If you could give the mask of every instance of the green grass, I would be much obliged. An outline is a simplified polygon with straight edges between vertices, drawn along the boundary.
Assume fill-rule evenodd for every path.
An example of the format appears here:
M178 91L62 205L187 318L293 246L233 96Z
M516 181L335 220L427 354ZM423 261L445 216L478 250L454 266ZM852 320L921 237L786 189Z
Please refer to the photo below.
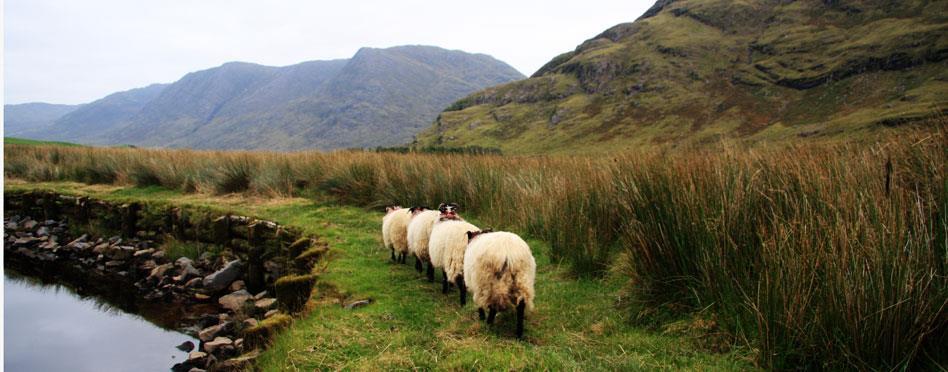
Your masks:
M607 157L430 155L353 152L276 154L265 153L10 146L5 151L5 175L31 181L70 180L121 185L160 185L176 192L154 188L116 192L149 193L152 197L203 203L209 200L235 207L277 205L283 196L306 195L367 208L396 203L406 206L457 202L483 226L514 231L543 242L535 244L541 261L564 265L550 272L562 278L581 276L624 298L635 298L635 304L610 309L625 316L648 321L665 310L684 318L701 312L724 344L755 350L754 363L773 368L917 368L944 358L947 321L942 314L948 303L948 284L945 239L948 193L944 170L948 123L943 116L931 129L892 130L892 136L866 140L759 148L725 145L711 148L617 153ZM302 212L256 209L253 214L273 215L308 228L322 224L319 235L339 236L340 242L376 238L379 215L355 209L368 224L360 234L358 222L346 222L346 208L304 218ZM235 194L222 194L220 184L239 179ZM404 278L364 279L392 285ZM363 245L335 253L347 257ZM353 268L351 276L368 274ZM234 172L219 171L233 165Z
M850 139L873 131L891 120L919 121L948 111L945 62L930 59L945 47L945 19L937 17L948 9L944 3L916 0L891 3L790 2L678 0L653 17L613 27L603 37L591 39L544 68L542 75L482 90L453 103L432 126L417 135L418 145L498 147L504 154L610 154L623 150L670 146L702 146L725 138L758 145L817 138ZM912 62L901 66L880 66L900 59Z
M476 310L470 303L464 308L458 307L456 295L442 296L439 284L426 282L408 265L394 265L388 259L388 252L382 248L379 234L381 213L319 201L296 198L274 200L187 194L153 187L144 189L70 183L26 183L14 181L5 186L6 190L47 189L63 193L87 195L108 200L182 204L253 215L300 228L306 233L319 236L330 244L328 259L315 270L320 274L315 295L308 305L309 311L288 329L279 333L272 346L260 357L258 366L264 370L363 369L467 369L642 370L665 369L710 370L744 370L753 368L748 350L740 349L724 354L711 353L696 346L698 339L689 332L656 330L633 326L623 310L632 301L624 295L624 281L618 274L599 279L574 279L566 268L551 263L545 243L529 240L538 262L536 310L527 316L525 341L516 341L512 314L502 314L492 329L477 320ZM355 310L346 310L340 304L367 298L375 300L372 304Z
M67 146L83 146L78 144L65 142L47 141L27 139L23 138L11 137L4 137L4 145L44 145Z

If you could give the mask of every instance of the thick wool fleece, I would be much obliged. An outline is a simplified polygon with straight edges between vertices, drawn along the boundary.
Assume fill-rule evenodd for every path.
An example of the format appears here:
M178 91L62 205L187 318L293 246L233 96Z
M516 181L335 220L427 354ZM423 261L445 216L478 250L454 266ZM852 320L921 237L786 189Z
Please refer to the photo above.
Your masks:
M535 295L534 286L536 274L536 263L527 243L517 235L509 232L493 232L479 235L469 242L463 259L463 273L466 286L473 296L473 301L478 307L486 309L492 307L500 311L510 307L515 307L520 300L524 300L527 310L532 309Z
M406 208L402 208L390 212L384 216L382 225L383 241L386 248L394 248L396 253L408 253L407 228L411 218L411 212Z
M438 219L440 215L439 211L428 210L419 213L412 217L407 230L407 239L410 252L414 254L423 261L429 260L429 252L428 245L433 225Z
M463 272L463 267L464 253L468 244L467 232L472 231L479 231L479 228L463 220L447 220L436 222L433 227L429 242L429 252L432 264L436 267L442 268L445 272L449 281L454 283L457 276Z

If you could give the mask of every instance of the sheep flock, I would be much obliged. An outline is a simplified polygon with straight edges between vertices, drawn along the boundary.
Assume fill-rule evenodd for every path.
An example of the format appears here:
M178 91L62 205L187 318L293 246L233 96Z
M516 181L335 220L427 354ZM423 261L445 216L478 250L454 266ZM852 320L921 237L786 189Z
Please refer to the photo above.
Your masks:
M399 206L387 207L382 222L382 238L385 248L390 250L392 262L405 264L409 252L415 257L415 269L426 276L428 281L433 282L436 269L442 273L442 293L448 294L452 286L457 286L460 306L465 306L468 292L472 293L472 300L477 307L480 319L492 324L497 313L511 309L516 311L516 336L522 339L525 313L533 308L535 293L536 262L527 243L514 233L481 229L461 218L458 212L459 206L454 203L442 203L436 211L421 205L405 209Z

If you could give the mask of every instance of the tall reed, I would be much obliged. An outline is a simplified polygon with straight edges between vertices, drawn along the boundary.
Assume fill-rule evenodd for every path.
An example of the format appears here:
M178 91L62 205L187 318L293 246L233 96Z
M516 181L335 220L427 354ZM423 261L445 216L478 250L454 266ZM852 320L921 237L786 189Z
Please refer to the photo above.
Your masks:
M729 146L682 152L643 152L604 157L520 157L343 152L325 153L311 152L289 153L5 146L5 175L33 181L71 181L158 186L190 192L217 193L245 192L268 196L291 196L314 192L328 194L345 203L375 208L388 204L436 206L440 202L457 202L486 226L517 231L549 242L551 258L569 265L577 275L598 275L616 266L629 277L634 297L651 308L670 303L688 312L708 308L733 339L759 351L761 365L772 368L873 369L912 368L946 362L948 288L948 181L945 176L946 138L943 122L937 129L915 132L871 144L814 145L748 149Z

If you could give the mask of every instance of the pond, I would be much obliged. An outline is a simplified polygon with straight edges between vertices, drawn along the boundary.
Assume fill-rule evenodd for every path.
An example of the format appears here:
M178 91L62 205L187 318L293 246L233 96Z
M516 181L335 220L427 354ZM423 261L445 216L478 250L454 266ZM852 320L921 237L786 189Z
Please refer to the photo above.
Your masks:
M42 283L36 280L20 276L6 270L4 280L4 369L10 371L167 371L176 363L187 359L187 353L174 348L185 341L190 341L197 345L199 341L185 334L161 328L137 315L126 313L94 297L82 297L66 286Z

